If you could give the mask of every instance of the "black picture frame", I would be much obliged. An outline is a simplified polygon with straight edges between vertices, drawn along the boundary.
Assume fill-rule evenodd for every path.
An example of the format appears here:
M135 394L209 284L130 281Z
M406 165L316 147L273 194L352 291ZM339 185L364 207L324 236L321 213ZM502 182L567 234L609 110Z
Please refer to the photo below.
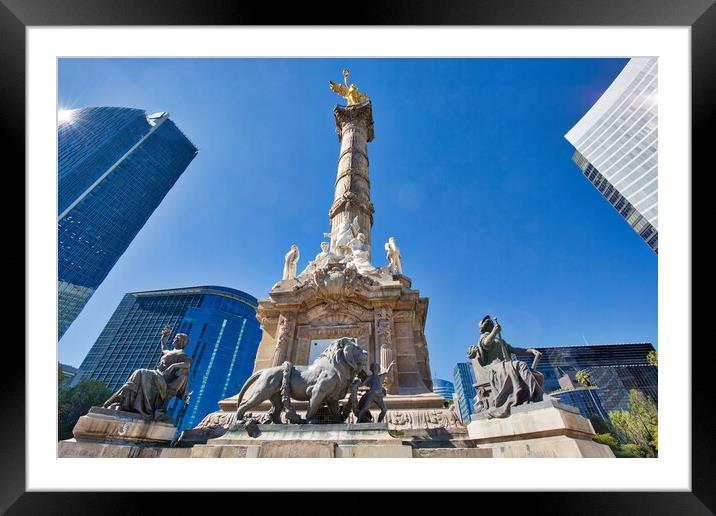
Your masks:
M294 25L300 22L310 25L450 25L632 26L682 26L691 28L692 132L692 171L703 164L705 173L713 167L713 159L708 159L707 125L713 119L716 90L716 7L713 0L504 0L500 1L464 0L439 3L422 0L362 3L348 10L332 4L302 2L280 4L235 2L213 0L0 0L0 91L2 142L20 161L17 168L24 166L25 128L25 31L28 26L149 25ZM714 433L709 420L711 391L708 387L710 359L692 361L692 457L692 490L688 492L574 492L560 494L558 499L551 493L509 493L510 505L528 507L530 512L557 514L712 514L716 507L715 477L716 447L711 443ZM137 511L137 496L124 493L53 493L25 492L25 354L20 353L12 364L3 371L3 422L0 426L1 471L0 510L13 514L118 514ZM170 500L174 508L183 505L191 493L173 493L169 498L142 496L142 512L148 512L152 506ZM691 345L691 357L706 357L706 343L684 335L684 342L676 343L686 349ZM239 510L248 510L247 499L243 494L227 500ZM685 389L677 380L669 380L666 388ZM478 510L474 497L463 510ZM426 498L426 493L411 494L417 503ZM13 263L19 268L21 258L15 255ZM224 498L212 494L214 502ZM488 509L481 501L479 511ZM499 493L503 501L508 493Z

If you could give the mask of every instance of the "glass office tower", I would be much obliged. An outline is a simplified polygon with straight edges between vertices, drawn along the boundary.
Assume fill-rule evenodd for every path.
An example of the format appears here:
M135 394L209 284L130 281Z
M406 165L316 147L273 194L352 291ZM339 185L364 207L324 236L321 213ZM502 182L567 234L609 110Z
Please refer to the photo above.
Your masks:
M658 403L658 369L647 362L646 355L655 348L649 343L630 343L628 344L590 345L555 347L544 347L536 348L543 354L537 368L545 377L545 393L549 394L563 387L565 377L571 379L570 383L576 385L576 372L583 369L589 371L592 385L598 388L601 405L605 411L628 410L629 390L638 389ZM533 359L532 355L518 355L519 359L531 364Z
M155 368L161 356L160 339L162 328L166 323L172 327L172 336L181 331L189 336L190 342L185 351L194 358L188 382L189 400L173 400L168 407L168 414L172 416L179 427L178 431L196 426L206 414L217 409L220 400L237 393L251 374L261 335L261 330L255 316L257 301L254 297L238 290L217 286L201 286L173 289L130 293L126 294L81 365L73 384L89 378L101 381L114 391L121 387L134 370L141 368Z
M94 107L59 112L58 132L58 339L62 336L133 239L198 152L196 148L169 118L169 114L164 112L149 115L138 109L108 107Z
M592 388L576 388L572 390L566 390L550 394L551 397L556 398L563 403L574 407L578 409L581 415L591 421L596 432L601 433L607 431L608 413L602 405L598 387Z
M658 166L657 57L644 58L632 58L603 95L584 116L564 137L576 148L573 159L585 176L654 251L658 253Z
M454 385L452 382L442 379L434 378L433 383L433 392L442 396L448 402L453 399L453 395L455 391Z
M458 407L462 421L466 423L470 422L475 403L475 398L477 394L474 385L476 382L474 371L470 362L457 363L454 369L455 390L458 400Z

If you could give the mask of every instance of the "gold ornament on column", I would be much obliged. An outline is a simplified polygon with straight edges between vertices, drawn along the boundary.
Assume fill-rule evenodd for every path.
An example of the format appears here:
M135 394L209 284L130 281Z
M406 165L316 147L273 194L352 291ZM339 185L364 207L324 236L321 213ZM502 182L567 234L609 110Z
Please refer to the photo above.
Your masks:
M359 91L355 83L348 84L349 70L344 68L343 72L344 84L335 83L329 80L329 87L336 93L346 99L348 106L359 104L370 100L367 94Z

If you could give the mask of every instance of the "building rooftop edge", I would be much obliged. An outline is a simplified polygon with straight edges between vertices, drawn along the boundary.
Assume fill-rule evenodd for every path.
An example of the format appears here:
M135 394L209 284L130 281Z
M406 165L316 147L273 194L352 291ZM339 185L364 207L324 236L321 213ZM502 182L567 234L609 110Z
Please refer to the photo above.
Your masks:
M576 348L601 347L614 346L633 346L646 345L650 346L655 349L652 342L625 342L623 343L589 344L563 345L565 346L534 346L535 349L553 349ZM465 359L464 361L460 361L456 362L456 368L458 364L470 364L470 359Z
M637 342L625 342L609 343L587 344L558 345L552 346L534 346L537 348L549 349L558 348L568 348L591 347L616 346L633 345L649 345L653 347L653 343L642 341Z
M256 308L258 304L257 298L243 291L229 287L214 285L198 285L196 286L179 287L175 288L161 289L128 292L127 294L134 295L166 295L177 294L182 292L201 291L212 291L221 294L232 294L248 301Z
M600 97L572 128L563 136L576 148L575 144L594 124L598 123L603 114L618 100L621 95L630 85L638 74L647 64L654 57L632 57L627 63L618 75Z
M125 106L86 106L82 107L64 109L63 111L74 111L96 109L116 109L136 111L143 114L149 123L153 124L152 120L160 118L164 118L172 122L172 123L177 130L189 143L195 150L195 156L199 150L197 146L173 120L170 113L166 111L156 111L150 112L144 109L140 108Z

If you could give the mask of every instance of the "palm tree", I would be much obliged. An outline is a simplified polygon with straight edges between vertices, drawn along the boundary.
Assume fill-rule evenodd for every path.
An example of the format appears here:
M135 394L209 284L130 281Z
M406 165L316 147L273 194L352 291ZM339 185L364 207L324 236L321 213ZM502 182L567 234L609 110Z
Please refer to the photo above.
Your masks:
M588 370L583 369L578 371L575 376L577 381L582 387L587 388L591 386L591 376Z
M591 375L589 371L585 369L578 371L575 376L579 384L585 389L589 389L589 393L595 407L599 413L603 420L607 421L608 417L603 414L599 404L595 399L593 391L589 388L594 386L592 383Z

